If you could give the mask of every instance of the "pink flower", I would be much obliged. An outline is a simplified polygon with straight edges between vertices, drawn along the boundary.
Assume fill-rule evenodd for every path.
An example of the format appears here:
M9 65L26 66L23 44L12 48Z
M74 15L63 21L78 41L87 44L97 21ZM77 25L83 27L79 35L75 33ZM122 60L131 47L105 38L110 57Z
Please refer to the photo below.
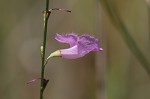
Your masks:
M66 43L70 45L70 48L57 50L55 53L57 53L57 56L62 56L64 58L70 59L74 59L79 58L84 56L90 52L95 51L102 51L103 49L99 47L99 43L98 39L95 38L89 35L83 34L85 35L78 36L77 34L73 34L74 33L70 34L66 34L64 35L56 34L55 39L60 42L62 43Z

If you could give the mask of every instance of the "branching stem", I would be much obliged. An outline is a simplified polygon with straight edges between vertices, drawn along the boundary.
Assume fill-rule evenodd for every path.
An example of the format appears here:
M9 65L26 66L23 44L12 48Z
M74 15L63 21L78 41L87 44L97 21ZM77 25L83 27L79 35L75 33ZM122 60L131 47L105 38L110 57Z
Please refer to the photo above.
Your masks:
M49 0L46 0L46 8L44 14L44 31L43 42L43 46L42 59L41 73L41 81L40 94L40 99L43 99L43 93L45 88L44 87L44 79L45 65L45 57L46 43L47 31L47 27L49 15L48 16L49 4Z
M54 8L49 10L49 0L46 0L46 8L44 12L43 11L44 15L44 30L43 43L41 47L41 53L42 59L41 74L41 78L40 93L40 99L43 99L43 95L44 89L45 89L47 84L49 80L46 80L44 76L45 72L45 67L46 63L45 62L45 58L46 44L47 32L48 20L50 16L52 10L59 10L61 11L72 12L69 10L57 8Z

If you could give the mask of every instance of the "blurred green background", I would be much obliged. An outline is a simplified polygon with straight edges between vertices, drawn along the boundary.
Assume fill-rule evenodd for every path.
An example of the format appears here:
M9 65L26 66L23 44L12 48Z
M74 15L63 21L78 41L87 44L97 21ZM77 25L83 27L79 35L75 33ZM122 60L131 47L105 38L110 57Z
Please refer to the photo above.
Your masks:
M133 53L122 35L120 30L115 24L115 20L112 18L115 13L111 15L110 12L113 11L117 12L119 18L127 29L141 51L148 60L150 60L150 5L147 0L50 0L50 8L62 8L71 10L73 13L68 13L57 11L53 12L49 20L47 40L47 45L46 56L57 49L69 47L64 44L61 44L54 39L55 34L58 33L62 34L74 32L80 35L85 33L97 37L100 41L101 47L105 50L101 52L91 53L80 59L69 60L60 58L55 58L50 60L46 68L46 78L51 80L50 81L45 91L44 99L150 99L150 77L143 65ZM42 43L43 35L43 17L42 12L45 8L45 1L37 0L13 0L9 1L5 0L1 0L0 3L0 43L0 68L0 99L39 99L39 89L40 82L38 81L30 85L25 83L34 78L38 78L40 75L41 64L40 47ZM115 10L112 9L108 3L113 5Z

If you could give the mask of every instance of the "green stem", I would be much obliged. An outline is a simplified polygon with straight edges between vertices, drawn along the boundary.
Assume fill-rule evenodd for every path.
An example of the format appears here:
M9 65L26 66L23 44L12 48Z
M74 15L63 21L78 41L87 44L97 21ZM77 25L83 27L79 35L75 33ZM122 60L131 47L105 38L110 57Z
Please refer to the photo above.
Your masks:
M41 82L40 95L40 99L43 99L43 94L44 90L43 85L44 87L44 79L45 65L45 56L46 44L47 30L48 18L49 18L48 14L49 4L49 0L46 0L46 8L44 12L44 30L43 43L43 47L42 60L41 73Z
M148 8L148 24L149 32L148 30L149 34L149 39L148 37L149 43L148 41L149 47L149 51L150 49L150 4L147 4Z

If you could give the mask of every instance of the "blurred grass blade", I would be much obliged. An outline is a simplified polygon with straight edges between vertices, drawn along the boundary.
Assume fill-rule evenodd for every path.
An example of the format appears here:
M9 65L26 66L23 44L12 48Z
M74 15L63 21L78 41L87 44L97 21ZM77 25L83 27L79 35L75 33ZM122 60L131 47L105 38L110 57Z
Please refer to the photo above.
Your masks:
M146 58L137 45L135 41L131 35L129 34L131 34L123 23L118 15L118 13L117 13L115 8L112 2L112 0L99 0L102 4L108 13L110 17L111 20L116 27L120 32L119 32L127 45L131 51L139 61L145 69L149 76L150 76L150 64Z

